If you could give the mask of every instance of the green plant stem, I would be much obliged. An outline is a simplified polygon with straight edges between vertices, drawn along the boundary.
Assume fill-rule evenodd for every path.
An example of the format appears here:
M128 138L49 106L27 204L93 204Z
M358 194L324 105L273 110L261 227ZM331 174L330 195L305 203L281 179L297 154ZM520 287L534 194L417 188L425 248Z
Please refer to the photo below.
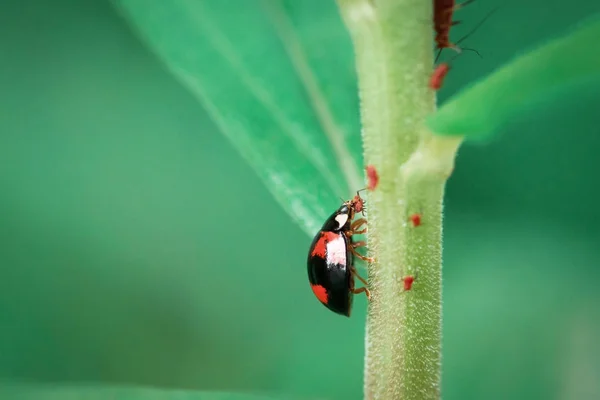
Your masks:
M379 174L379 186L368 195L369 219L368 243L370 256L377 258L369 267L369 285L372 295L366 319L365 399L434 399L440 396L441 337L441 304L442 205L445 183L453 168L455 153L462 139L433 136L424 126L426 117L435 110L435 93L428 88L428 81L433 69L433 32L431 24L432 3L420 0L337 0L341 13L353 40L358 73L365 162L375 166ZM411 291L403 291L403 276L418 276ZM422 214L422 225L414 228L408 217L416 213Z

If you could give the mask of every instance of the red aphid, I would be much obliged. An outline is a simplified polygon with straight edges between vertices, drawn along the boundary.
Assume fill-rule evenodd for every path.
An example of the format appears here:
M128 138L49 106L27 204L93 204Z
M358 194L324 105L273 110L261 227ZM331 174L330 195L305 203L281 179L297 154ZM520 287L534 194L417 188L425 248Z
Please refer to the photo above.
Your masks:
M415 280L415 277L411 275L409 275L403 278L404 290L405 291L410 291Z
M454 0L433 0L433 17L434 29L436 33L435 38L436 47L439 49L437 59L441 53L442 49L447 48L451 48L459 52L460 50L456 44L450 42L449 36L451 27L459 23L459 21L453 21L453 13L458 9L474 1L475 0L467 0L457 5Z
M361 198L358 192L357 193L349 203L354 209L356 213L362 213L364 216L365 206L365 200Z
M413 227L417 227L421 225L421 214L414 214L409 217L413 225Z
M449 48L454 46L450 43L449 36L450 29L453 24L453 15L456 6L454 0L433 0L433 17L434 29L436 34L434 39L437 47L440 51L444 48Z
M439 49L436 59L436 63L444 48L451 48L460 54L464 50L473 52L481 57L478 51L471 48L459 47L459 44L475 33L478 29L491 15L497 11L499 7L497 7L489 13L468 33L454 43L450 42L449 36L451 27L460 23L460 21L453 21L453 12L459 9L474 1L475 0L466 0L459 4L455 4L455 0L433 0L433 6L434 10L433 15L434 29L436 33L435 38L436 47Z
M436 68L432 74L430 80L429 86L431 89L438 90L442 87L445 78L450 69L449 64L445 63L440 63Z
M368 181L368 190L373 190L377 187L379 179L378 173L376 169L373 165L368 165L366 168L365 167Z

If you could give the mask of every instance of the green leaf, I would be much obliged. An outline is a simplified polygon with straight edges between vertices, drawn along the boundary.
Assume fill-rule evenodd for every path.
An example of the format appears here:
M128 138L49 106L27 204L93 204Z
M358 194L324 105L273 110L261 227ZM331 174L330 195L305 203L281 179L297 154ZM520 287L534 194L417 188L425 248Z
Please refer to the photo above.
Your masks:
M115 4L131 22L139 34L164 62L171 72L200 100L220 129L254 168L274 196L307 233L314 234L332 208L364 184L359 166L361 152L357 90L351 43L333 1L309 0L300 2L291 0L202 1L196 0L147 1L143 0L114 0Z
M116 387L84 385L63 386L49 385L6 385L0 387L0 397L13 400L104 400L108 399L115 400L218 400L273 400L278 397L244 393L235 393L211 391L195 391L173 390L150 388ZM291 398L286 394L284 398Z
M441 108L428 119L429 128L438 135L457 135L464 136L468 139L484 139L497 130L506 121L510 120L541 100L560 95L580 84L592 84L600 81L600 58L595 50L600 34L600 19L594 18L580 25L568 35L554 40L536 49L518 57L511 62L501 67L489 76L465 89L441 106Z

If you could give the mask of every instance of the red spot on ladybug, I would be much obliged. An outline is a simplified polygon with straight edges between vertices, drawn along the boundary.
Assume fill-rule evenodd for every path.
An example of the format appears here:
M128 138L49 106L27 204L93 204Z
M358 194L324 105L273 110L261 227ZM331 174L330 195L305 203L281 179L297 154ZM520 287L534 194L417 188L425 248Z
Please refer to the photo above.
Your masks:
M403 280L404 290L406 291L410 291L415 280L415 279L416 278L411 275L404 277Z
M325 258L327 253L327 244L332 241L338 238L339 234L333 232L325 231L320 231L321 236L315 243L312 251L310 256Z
M445 78L450 69L449 64L445 63L440 63L436 68L432 74L430 80L429 86L431 89L438 90L442 87Z
M378 173L376 169L373 165L369 165L365 168L366 170L367 177L368 181L368 184L367 189L372 191L373 190L377 187L379 180L379 178Z
M417 227L421 225L421 214L414 214L410 216L410 219L414 227Z
M311 288L318 300L325 304L327 304L328 300L328 295L326 290L324 286L318 285L311 285Z

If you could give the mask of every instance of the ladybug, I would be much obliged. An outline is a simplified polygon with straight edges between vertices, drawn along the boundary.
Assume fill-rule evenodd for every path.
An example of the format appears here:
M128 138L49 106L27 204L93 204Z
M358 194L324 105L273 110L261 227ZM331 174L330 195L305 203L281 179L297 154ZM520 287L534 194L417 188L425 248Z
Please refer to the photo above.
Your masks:
M360 212L364 215L364 201L357 192L356 196L352 199L343 203L325 222L320 230L315 236L309 250L307 263L309 283L313 292L319 301L332 311L341 315L350 316L354 294L365 293L370 300L370 293L367 287L355 288L354 277L358 278L366 287L367 281L358 275L353 263L355 256L371 263L373 259L359 254L355 249L367 245L364 241L354 242L351 237L355 234L364 234L368 228L358 229L367 223L366 218L361 218L352 223L355 213Z

